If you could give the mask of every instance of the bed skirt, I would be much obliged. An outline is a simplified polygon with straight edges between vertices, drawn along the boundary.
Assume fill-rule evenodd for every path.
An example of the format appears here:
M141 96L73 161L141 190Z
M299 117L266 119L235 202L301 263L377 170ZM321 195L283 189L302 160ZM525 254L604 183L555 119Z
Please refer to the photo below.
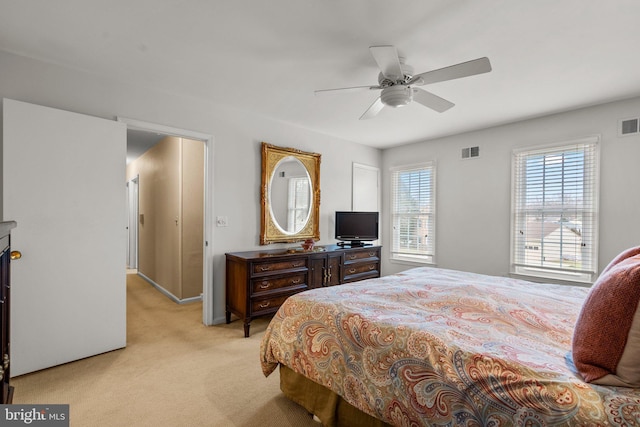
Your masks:
M361 411L345 401L337 394L315 382L295 372L281 363L279 368L280 376L280 388L286 397L305 408L308 412L315 415L322 423L323 427L338 427L342 426L357 427L386 427L390 425Z

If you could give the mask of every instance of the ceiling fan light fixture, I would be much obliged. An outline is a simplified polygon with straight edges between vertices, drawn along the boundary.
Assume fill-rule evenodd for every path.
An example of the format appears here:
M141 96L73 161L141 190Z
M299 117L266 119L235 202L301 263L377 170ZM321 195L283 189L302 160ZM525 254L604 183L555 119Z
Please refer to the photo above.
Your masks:
M396 86L391 86L383 89L381 95L381 99L382 103L388 106L396 108L404 106L408 104L412 101L413 97L413 91L407 86L398 85Z

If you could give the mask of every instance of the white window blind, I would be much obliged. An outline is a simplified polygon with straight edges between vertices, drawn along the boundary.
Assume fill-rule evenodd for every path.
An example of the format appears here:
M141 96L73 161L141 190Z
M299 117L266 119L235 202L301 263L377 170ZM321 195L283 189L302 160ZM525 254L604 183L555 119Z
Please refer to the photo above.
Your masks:
M391 219L392 223L392 240L391 255L392 259L431 263L435 263L435 166L433 162L416 165L391 169L392 205Z
M511 269L512 273L567 280L590 282L597 277L598 226L598 141L599 137L591 137L552 147L514 152L512 175L512 201L513 205L512 230Z

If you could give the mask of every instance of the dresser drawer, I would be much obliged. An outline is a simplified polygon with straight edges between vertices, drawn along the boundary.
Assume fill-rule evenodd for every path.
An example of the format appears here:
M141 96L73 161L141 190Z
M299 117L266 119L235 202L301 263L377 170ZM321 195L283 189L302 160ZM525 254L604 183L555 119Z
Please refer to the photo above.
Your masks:
M252 285L251 287L252 295L261 294L259 293L281 290L285 290L291 287L295 288L306 284L306 280L307 276L306 273L301 273L297 274L290 274L284 277L255 279L251 281Z
M252 268L252 275L261 275L280 272L282 271L299 269L303 268L307 268L307 258L306 257L302 258L299 258L288 260L265 262L253 263Z
M361 280L365 278L374 277L379 277L379 262L366 262L353 264L349 265L345 265L344 270L344 276L343 281L345 282L357 280Z
M277 311L277 310L284 302L288 297L294 294L302 291L306 289L306 288L301 289L296 292L264 299L256 299L251 301L251 314L256 316L259 315Z
M352 262L356 262L362 260L376 258L374 259L379 259L379 253L377 249L363 249L361 250L353 250L349 252L345 253L345 264Z

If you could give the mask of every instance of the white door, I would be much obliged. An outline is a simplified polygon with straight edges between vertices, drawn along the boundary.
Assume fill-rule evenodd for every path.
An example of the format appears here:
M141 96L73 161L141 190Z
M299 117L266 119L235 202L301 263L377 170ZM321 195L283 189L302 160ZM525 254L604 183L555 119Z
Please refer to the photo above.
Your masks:
M352 211L371 211L380 212L380 177L379 169L375 167L356 163L353 163L352 169L353 173L352 192ZM375 241L374 244L379 244L379 241Z
M353 163L352 211L379 211L379 195L380 191L379 178L379 169L375 167L356 163Z
M11 100L3 99L3 219L17 220L18 226L12 233L12 246L23 253L22 259L12 262L11 358L12 376L20 375L126 346L126 229L125 196L122 189L125 178L126 148L126 124Z
M128 232L127 259L127 267L131 269L137 269L138 253L138 218L139 212L138 177L137 177L127 182L127 192Z

